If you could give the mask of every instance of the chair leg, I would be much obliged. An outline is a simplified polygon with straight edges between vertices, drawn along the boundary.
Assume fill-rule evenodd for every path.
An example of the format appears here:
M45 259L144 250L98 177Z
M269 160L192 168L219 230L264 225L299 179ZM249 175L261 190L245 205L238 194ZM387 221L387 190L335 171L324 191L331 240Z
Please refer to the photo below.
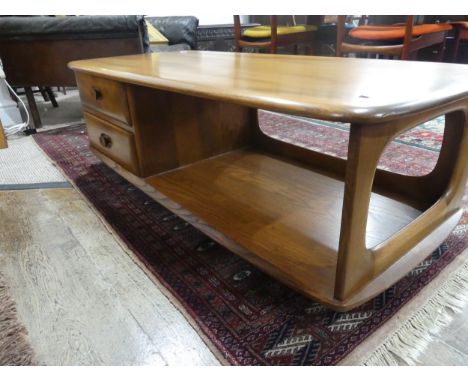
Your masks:
M455 43L453 49L453 53L451 62L454 63L456 63L460 42L460 36L458 30L457 32L457 37L456 35Z
M445 51L445 44L440 44L436 58L436 62L442 62L443 60L444 55Z
M444 35L443 41L439 44L437 46L438 52L436 58L436 62L442 62L446 51L446 38Z
M58 104L56 100L53 92L51 88L46 86L45 91L47 93L48 97L50 100L53 106L54 107L58 107Z
M45 102L49 102L50 101L47 91L46 93L46 89L43 87L38 87L39 90Z
M29 106L30 111L31 111L33 121L35 129L42 127L42 124L38 109L37 110L37 105L35 101L33 92L31 88L32 87L25 87L25 92Z

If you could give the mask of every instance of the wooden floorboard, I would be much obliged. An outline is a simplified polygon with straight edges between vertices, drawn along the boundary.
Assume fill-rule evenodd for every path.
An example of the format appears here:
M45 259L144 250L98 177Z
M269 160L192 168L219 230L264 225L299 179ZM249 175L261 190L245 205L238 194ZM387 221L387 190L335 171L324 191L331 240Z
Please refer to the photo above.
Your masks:
M17 305L20 318L28 330L31 342L40 363L46 365L213 365L220 364L188 322L113 238L98 218L73 189L51 189L47 190L5 191L0 193L0 219L2 226L0 233L0 268L10 286Z

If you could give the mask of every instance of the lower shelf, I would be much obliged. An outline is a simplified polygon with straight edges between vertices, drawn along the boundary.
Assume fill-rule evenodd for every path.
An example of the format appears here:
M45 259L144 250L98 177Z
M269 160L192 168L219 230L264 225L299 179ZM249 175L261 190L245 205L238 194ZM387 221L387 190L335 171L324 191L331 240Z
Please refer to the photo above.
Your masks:
M344 185L342 181L315 172L304 167L255 150L237 150L162 174L147 178L146 182L193 214L203 219L206 223L255 255L248 259L282 281L321 302L329 304L333 299ZM382 242L420 215L421 211L390 198L372 193L366 238L367 246L372 247Z

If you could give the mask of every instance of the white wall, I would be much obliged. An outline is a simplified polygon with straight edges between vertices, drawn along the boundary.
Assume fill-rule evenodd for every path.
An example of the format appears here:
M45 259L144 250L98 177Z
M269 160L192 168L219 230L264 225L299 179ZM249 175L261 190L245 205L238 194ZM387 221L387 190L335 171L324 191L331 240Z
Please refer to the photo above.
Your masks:
M217 15L209 14L207 15L195 15L199 20L199 25L205 25L224 24L233 24L233 15Z

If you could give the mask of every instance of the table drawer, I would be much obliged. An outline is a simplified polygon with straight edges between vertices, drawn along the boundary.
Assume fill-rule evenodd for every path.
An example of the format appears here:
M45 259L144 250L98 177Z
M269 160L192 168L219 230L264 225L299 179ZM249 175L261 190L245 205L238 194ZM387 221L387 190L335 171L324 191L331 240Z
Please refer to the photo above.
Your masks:
M125 123L131 125L131 121L128 104L126 90L124 85L116 81L106 79L85 74L81 74L77 73L77 83L79 88L81 100L85 106L105 115L109 116L117 120Z
M85 112L84 115L91 147L97 150L106 156L123 166L124 168L137 175L140 173L136 151L134 136L133 134L116 126L93 115Z

